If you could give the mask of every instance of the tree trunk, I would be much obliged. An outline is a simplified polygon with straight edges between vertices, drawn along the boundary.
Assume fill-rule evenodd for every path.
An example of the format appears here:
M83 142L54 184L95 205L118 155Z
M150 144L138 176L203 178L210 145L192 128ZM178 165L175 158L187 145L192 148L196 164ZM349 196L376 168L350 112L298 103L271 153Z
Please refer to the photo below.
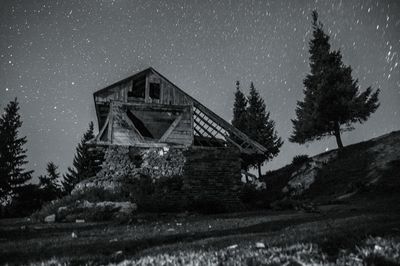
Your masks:
M343 144L341 138L340 131L340 127L339 122L335 122L334 129L334 134L336 138L337 144L339 149L342 149L343 148Z
M262 174L261 173L261 163L258 163L258 177L260 178Z

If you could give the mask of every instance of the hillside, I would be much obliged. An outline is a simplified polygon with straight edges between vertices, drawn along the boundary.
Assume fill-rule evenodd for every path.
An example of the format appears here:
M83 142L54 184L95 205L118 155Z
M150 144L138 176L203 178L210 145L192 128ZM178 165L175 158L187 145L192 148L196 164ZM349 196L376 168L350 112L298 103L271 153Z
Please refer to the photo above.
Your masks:
M196 264L201 265L400 265L400 197L398 191L400 187L400 132L393 132L371 140L346 147L340 152L335 150L309 158L299 157L294 163L265 175L266 190L258 191L257 197L274 210L264 210L208 215L196 213L136 213L131 221L119 223L112 222L44 223L30 219L0 219L0 264L52 265L56 264L75 265L174 265Z
M263 177L267 185L267 197L270 202L287 199L312 202L319 205L360 201L364 201L366 205L391 199L397 203L398 197L397 192L400 188L400 130L367 141L347 146L342 151L334 150L306 159L298 163L293 163L282 168L268 173Z

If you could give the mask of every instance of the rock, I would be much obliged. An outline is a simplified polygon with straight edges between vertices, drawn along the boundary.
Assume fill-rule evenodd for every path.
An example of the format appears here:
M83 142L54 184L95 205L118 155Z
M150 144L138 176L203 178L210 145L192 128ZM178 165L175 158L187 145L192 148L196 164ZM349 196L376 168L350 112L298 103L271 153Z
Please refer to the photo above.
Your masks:
M46 217L45 217L44 221L47 223L53 223L55 222L56 216L57 215L54 214L50 215Z
M72 232L71 236L72 238L76 238L79 236L74 232Z
M257 247L255 248L264 249L265 248L265 244L261 242L256 242L255 246Z
M126 202L121 202L115 205L118 207L120 207L119 212L125 213L126 214L130 214L137 210L137 206L136 203Z
M122 258L123 256L123 251L121 250L118 251L113 254L114 257L118 259L118 258Z
M66 211L67 211L68 208L65 206L61 206L63 207L59 207L57 211L59 213Z
M85 208L92 208L97 204L93 203L92 203L86 200L84 200L82 207Z

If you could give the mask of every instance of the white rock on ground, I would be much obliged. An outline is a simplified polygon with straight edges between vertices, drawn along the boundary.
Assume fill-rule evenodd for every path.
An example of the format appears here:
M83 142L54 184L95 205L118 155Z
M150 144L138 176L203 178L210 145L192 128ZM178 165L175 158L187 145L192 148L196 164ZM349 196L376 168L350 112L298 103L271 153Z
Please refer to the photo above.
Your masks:
M56 215L55 214L51 214L53 215L46 216L44 220L46 223L54 223L56 218Z
M133 212L137 210L137 205L128 201L124 202L117 202L107 201L92 203L86 200L84 200L82 204L83 209L84 208L105 208L107 207L113 209L118 209L119 212L127 214L131 214Z
M292 173L290 180L287 185L282 190L283 193L289 193L293 196L300 195L311 186L314 182L319 169L321 169L323 165L337 156L336 150L331 152L316 156L311 158L311 160L303 164L298 171Z

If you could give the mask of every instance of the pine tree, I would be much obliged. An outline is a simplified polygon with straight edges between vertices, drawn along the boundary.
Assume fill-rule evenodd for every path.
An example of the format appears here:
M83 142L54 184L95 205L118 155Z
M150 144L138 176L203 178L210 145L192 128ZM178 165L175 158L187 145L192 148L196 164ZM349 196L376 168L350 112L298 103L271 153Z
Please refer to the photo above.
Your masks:
M341 136L341 132L355 129L350 125L356 122L362 123L367 120L372 113L374 113L379 106L378 99L379 89L373 92L370 86L362 93L359 92L358 80L352 78L352 68L343 64L342 59L341 51L332 51L329 42L329 36L324 32L322 23L318 21L318 13L313 10L312 17L313 37L309 44L310 60L311 73L307 75L303 82L305 87L304 92L305 96L303 101L298 101L296 109L296 119L292 120L294 130L288 141L301 144L328 136L332 135L336 137L337 144L339 149L343 147Z
M246 110L248 102L247 101L246 97L240 89L240 85L239 81L236 81L236 88L234 104L233 110L233 114L232 125L243 132L247 131L246 130L247 125L246 118ZM231 135L232 140L237 142L239 141L235 135Z
M94 159L91 154L88 150L88 147L84 144L88 141L94 138L94 127L93 122L89 122L89 128L84 134L81 140L76 149L76 153L74 157L73 163L73 167L68 167L68 172L64 175L62 183L64 191L69 194L73 190L74 186L84 179L95 176Z
M61 189L58 183L58 182L60 178L60 174L58 171L58 166L56 166L53 162L49 162L46 167L47 175L41 176L39 176L39 187L42 193L42 199L45 201L50 201L55 199L61 196Z
M15 100L10 102L5 109L0 119L0 196L0 201L3 201L11 197L18 197L22 187L31 179L32 171L25 171L24 167L27 163L26 158L27 158L26 151L23 147L27 142L26 137L18 137L19 129L22 124L21 118L18 112L19 108L17 98Z
M277 156L283 143L280 137L278 137L275 128L275 122L270 119L270 112L266 112L266 106L264 101L261 97L259 93L255 88L253 82L250 84L250 92L248 98L248 106L246 110L246 127L244 131L249 137L264 146L267 150L267 152L263 154L248 155L244 157L245 165L257 168L258 170L259 178L261 175L261 167L265 161L268 161Z

